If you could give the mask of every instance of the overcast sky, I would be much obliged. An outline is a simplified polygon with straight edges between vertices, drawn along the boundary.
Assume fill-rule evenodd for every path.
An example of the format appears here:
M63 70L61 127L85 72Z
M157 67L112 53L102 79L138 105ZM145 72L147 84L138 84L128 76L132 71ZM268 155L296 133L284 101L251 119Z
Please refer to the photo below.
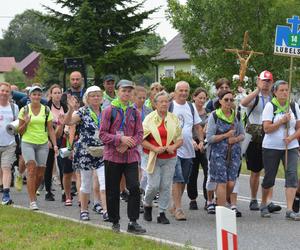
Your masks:
M2 30L7 30L9 23L15 15L23 12L27 9L35 9L43 12L44 10L42 6L43 5L49 6L58 10L59 10L59 6L55 5L53 0L1 0L0 17L0 36L2 39ZM174 37L178 32L174 29L173 29L171 24L166 20L165 16L165 12L167 4L167 0L147 0L144 6L148 10L155 7L162 6L159 11L152 15L152 19L145 22L145 26L154 23L160 23L156 30L156 31L161 37L165 37L168 41ZM181 3L185 3L187 0L180 0Z

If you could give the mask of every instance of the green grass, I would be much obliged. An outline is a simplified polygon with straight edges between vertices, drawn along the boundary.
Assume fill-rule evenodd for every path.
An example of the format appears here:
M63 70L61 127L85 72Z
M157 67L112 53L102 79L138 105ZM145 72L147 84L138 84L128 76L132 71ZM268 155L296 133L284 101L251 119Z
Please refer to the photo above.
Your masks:
M109 230L104 230L88 225L71 222L67 220L53 218L49 216L21 209L14 208L10 206L0 206L0 249L103 249L107 250L114 249L133 249L137 250L142 249L179 249L173 246L166 245L139 237L125 234L116 234Z

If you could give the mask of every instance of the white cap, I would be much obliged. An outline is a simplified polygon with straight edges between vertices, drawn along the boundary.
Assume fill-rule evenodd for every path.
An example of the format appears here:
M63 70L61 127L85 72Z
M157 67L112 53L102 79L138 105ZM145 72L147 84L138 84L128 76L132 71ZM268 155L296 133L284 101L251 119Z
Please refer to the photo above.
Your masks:
M95 86L91 86L88 88L87 89L85 93L87 95L92 92L96 92L97 91L102 92L101 88L97 86L93 85Z

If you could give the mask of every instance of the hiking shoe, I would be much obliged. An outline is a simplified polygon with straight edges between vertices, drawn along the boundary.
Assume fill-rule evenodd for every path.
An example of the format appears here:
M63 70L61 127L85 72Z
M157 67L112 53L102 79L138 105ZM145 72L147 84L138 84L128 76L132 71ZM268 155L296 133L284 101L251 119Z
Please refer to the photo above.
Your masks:
M120 231L120 224L118 223L113 223L112 227L112 231L116 233L119 233Z
M281 210L282 209L281 206L277 205L275 205L272 201L267 207L270 213L273 213Z
M9 192L4 192L2 199L2 205L9 205L13 203L10 197Z
M186 217L182 209L177 209L175 213L175 219L179 221L186 221Z
M109 221L109 217L107 211L105 211L102 216L103 220L103 221L108 222Z
M157 223L164 224L170 224L169 220L167 219L164 212L161 212L157 218Z
M236 217L242 217L242 213L235 207L234 207L230 209L236 213Z
M143 217L145 221L152 221L152 207L150 206L144 206L144 213Z
M293 203L293 207L292 208L295 213L299 213L300 202L299 197L296 196Z
M137 234L142 234L146 233L146 230L140 226L137 222L129 222L128 225L127 232Z
M55 201L54 194L50 192L47 192L45 196L45 200L48 201Z
M249 209L252 211L258 211L259 209L258 201L256 200L251 200L249 205Z
M98 203L96 203L93 207L93 211L99 214L103 214L103 210L102 206Z
M207 213L210 214L215 214L215 205L216 204L212 203L208 205L207 206Z
M16 175L15 180L15 184L14 184L17 191L20 191L18 192L22 191L23 183L22 176L20 175Z
M296 221L300 221L300 215L299 213L295 213L295 212L291 210L287 210L286 212L286 216L284 216L288 219Z
M191 202L190 200L189 209L192 210L198 210L198 206L196 200L192 200Z
M81 212L80 213L80 220L85 221L89 221L90 220L89 216L89 212L87 211L83 211Z
M39 210L39 206L38 208L36 201L34 201L30 203L30 209L33 210Z
M260 210L261 216L261 217L266 218L270 218L271 216L270 212L267 206L261 206Z

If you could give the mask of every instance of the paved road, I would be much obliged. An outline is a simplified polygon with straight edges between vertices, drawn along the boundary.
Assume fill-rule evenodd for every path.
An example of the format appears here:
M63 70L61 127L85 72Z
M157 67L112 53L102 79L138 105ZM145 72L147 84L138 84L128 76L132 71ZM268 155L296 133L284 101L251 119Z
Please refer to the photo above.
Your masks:
M285 211L284 184L284 180L277 180L274 192L274 200L279 204L283 205L283 212L275 214L270 218L261 218L259 212L249 211L248 207L249 203L249 191L248 184L249 180L248 176L240 176L240 193L238 205L244 217L237 219L238 241L239 249L300 249L300 222L289 221L284 218ZM192 211L188 210L188 199L185 193L183 207L186 213L188 220L184 222L177 221L169 214L166 215L170 219L171 225L161 225L156 223L156 221L150 222L145 222L141 217L140 222L147 230L148 235L184 244L207 249L216 249L216 240L215 219L215 215L208 215L202 208L196 211ZM48 202L44 200L44 191L38 199L38 203L41 210L51 213L77 219L79 218L79 208L76 206L66 208L60 200L60 192L56 191L56 202ZM29 207L25 189L21 192L12 191L12 197L16 205ZM125 202L121 201L121 229L126 230L127 223ZM103 222L100 217L91 211L91 223L109 226L111 224ZM205 201L201 195L198 200L198 204L202 206ZM153 214L154 219L158 212L155 208ZM200 173L199 185L202 180L202 173Z

